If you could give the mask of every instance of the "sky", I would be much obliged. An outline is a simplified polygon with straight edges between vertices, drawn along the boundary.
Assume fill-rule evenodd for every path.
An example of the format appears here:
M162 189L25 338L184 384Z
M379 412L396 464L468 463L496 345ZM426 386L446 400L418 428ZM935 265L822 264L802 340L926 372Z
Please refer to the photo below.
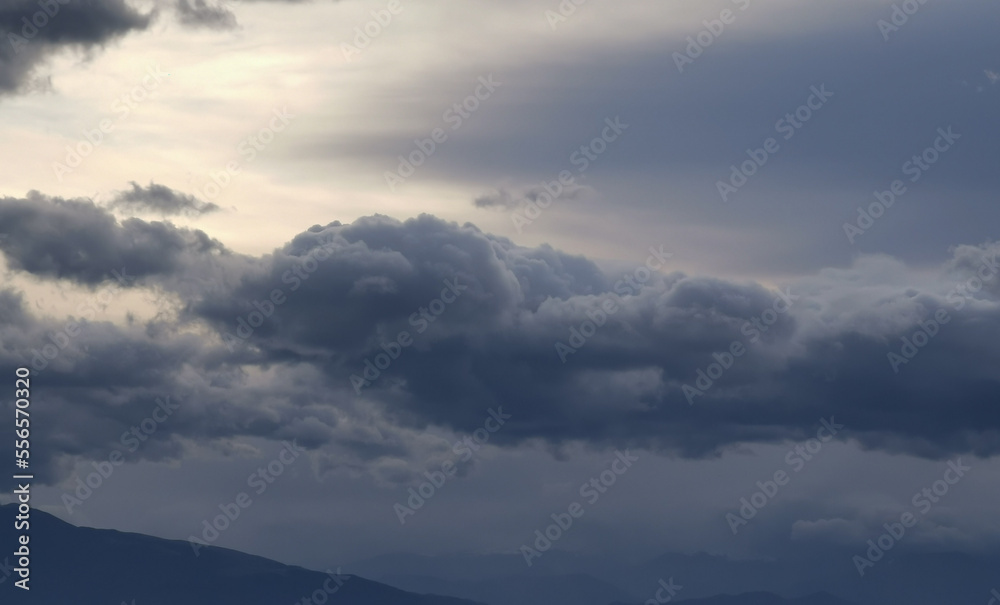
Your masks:
M917 511L918 523L900 548L917 552L996 552L1000 543L995 507L1000 487L1000 246L997 242L1000 72L996 2L850 0L832 5L775 0L671 1L243 1L0 0L0 267L0 368L32 368L34 505L73 523L209 542L316 569L386 553L517 553L575 502L584 512L556 549L638 556L700 551L754 559L841 549L860 552L904 511ZM211 541L203 529L242 493L251 503ZM740 517L741 499L772 490L752 518ZM915 495L937 483L948 489L926 508Z

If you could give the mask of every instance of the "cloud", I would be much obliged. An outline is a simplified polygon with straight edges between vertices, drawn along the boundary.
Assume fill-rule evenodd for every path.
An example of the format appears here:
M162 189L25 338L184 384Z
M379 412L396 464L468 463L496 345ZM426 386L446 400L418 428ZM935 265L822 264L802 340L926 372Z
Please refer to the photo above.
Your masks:
M825 15L826 9L783 2L759 2L681 75L670 58L685 51L687 37L697 35L710 12L691 4L691 22L674 19L678 5L649 8L645 16L656 31L616 24L635 36L609 50L605 38L587 36L574 25L564 37L538 39L555 45L518 55L500 51L458 72L452 61L423 65L419 79L379 83L370 120L348 125L331 121L291 143L301 158L380 172L396 165L405 141L427 136L426 116L435 116L465 96L478 74L495 70L509 93L495 96L462 125L461 137L451 137L409 182L446 183L484 193L483 185L505 177L518 184L553 180L563 168L614 202L616 228L601 236L620 246L638 234L644 242L666 231L676 249L688 248L702 268L763 276L799 274L849 263L854 254L885 252L911 263L930 263L953 243L994 237L990 222L940 221L940 197L950 194L967 214L999 219L989 193L997 189L1000 175L982 160L997 155L995 139L974 135L982 128L1000 128L999 116L960 81L988 86L982 57L996 56L1000 46L988 30L1000 14L1000 4L953 2L940 20L886 41L870 26L887 15L879 3L853 3L851 14ZM888 212L875 231L849 243L842 229L896 179L905 181L909 220ZM716 187L771 136L781 150L724 205ZM935 141L936 129L951 126L964 137L915 184L901 167ZM835 96L788 140L776 123L809 100L810 87L825 85ZM631 127L593 162L577 151L601 133L605 119L618 116ZM606 219L605 211L595 204L573 204L560 211L575 225L595 225ZM517 203L516 191L509 195L483 194L478 205L500 208ZM532 225L554 237L581 237L564 222ZM930 40L946 40L949 53L942 55ZM891 64L894 78L887 81L881 61ZM663 78L664 60L677 77ZM392 101L402 95L414 100L404 106ZM617 30L610 23L599 28L605 35Z
M224 5L214 6L210 5L203 0L176 0L175 6L178 14L178 18L181 23L188 26L222 30L237 28L236 16Z
M473 203L478 208L490 208L513 209L518 207L529 201L536 202L544 195L551 200L552 194L543 186L539 185L516 190L512 190L505 188L499 188L476 198ZM583 198L591 189L587 187L575 185L564 187L558 196L559 200L577 200Z
M88 353L78 361L67 355L51 365L47 401L63 400L97 419L137 412L154 394L183 393L196 402L186 421L175 425L178 436L221 442L242 437L293 438L357 468L405 456L421 442L415 435L432 425L463 432L478 429L487 408L502 406L514 416L490 442L506 447L537 440L555 445L581 441L599 447L636 447L692 458L713 457L736 444L804 439L824 416L852 427L842 434L867 448L937 458L955 453L996 454L1000 448L1000 415L992 404L1000 394L995 343L1000 336L1000 302L990 274L975 288L958 291L986 266L995 266L1000 245L962 246L930 276L887 257L862 257L849 269L827 270L783 285L784 294L758 284L671 272L605 274L592 261L547 247L525 248L477 229L425 215L403 222L379 216L309 228L270 254L255 258L234 254L202 232L132 219L121 222L91 203L33 195L27 200L0 200L0 223L14 227L0 245L11 267L45 278L63 278L94 288L123 264L136 276L136 287L152 288L173 303L173 314L148 322L144 329L102 325L87 335ZM414 341L358 395L351 381L404 330ZM934 334L896 373L886 357L923 328ZM426 312L451 281L464 290L436 316ZM574 330L591 336L562 364L555 343L569 343ZM713 382L690 406L684 387L695 385L703 373ZM79 427L66 424L62 442L93 439ZM374 422L396 441L381 441L362 428ZM744 356L721 362L735 341L746 347ZM52 455L86 450L51 442ZM252 334L230 346L242 324L253 325ZM603 300L619 304L616 313L600 315ZM39 339L52 317L29 329ZM638 290L624 285L644 274L645 283ZM927 328L942 309L949 321ZM635 265L640 268L650 251L639 250ZM32 338L23 334L9 341L30 345ZM729 365L720 377L710 365ZM267 302L280 290L280 304Z
M108 208L130 211L151 212L158 213L164 216L170 215L187 214L199 215L219 211L220 207L213 203L202 202L193 196L180 193L173 190L168 187L151 182L148 187L143 188L134 181L130 183L132 188L119 194L108 204Z
M12 268L46 278L68 279L90 286L114 279L115 272L125 270L131 276L141 278L157 275L168 281L178 276L191 277L185 273L210 266L209 257L227 258L231 256L224 246L201 231L179 228L168 222L148 222L133 218L118 222L112 214L89 201L45 197L37 192L30 192L26 199L0 197L0 222L7 235L0 240L0 248L7 257Z
M104 47L130 33L145 31L158 15L158 8L143 14L123 0L50 0L46 3L35 0L4 0L0 5L0 82L0 94L22 94L49 90L51 86L48 77L37 75L37 71L52 56L64 51L91 51ZM217 29L231 29L237 27L236 18L225 4L213 5L203 0L175 0L174 7L179 22L187 27ZM289 4L300 0L287 0Z
M52 55L66 49L89 50L103 46L131 32L145 30L156 15L155 11L145 14L140 13L121 0L73 0L67 3L54 0L46 6L49 11L43 10L42 3L31 0L5 0L0 6L0 36L4 43L0 45L0 94L21 92L33 82L32 76L39 66Z

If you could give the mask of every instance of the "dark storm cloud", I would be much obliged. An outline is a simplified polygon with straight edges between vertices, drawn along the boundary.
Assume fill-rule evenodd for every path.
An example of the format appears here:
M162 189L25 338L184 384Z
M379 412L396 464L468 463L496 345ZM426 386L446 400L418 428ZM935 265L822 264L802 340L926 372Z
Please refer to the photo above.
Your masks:
M0 93L15 92L27 85L36 68L51 55L64 49L87 50L101 47L131 32L145 30L155 16L154 12L143 14L131 7L123 0L79 0L40 2L36 0L3 0L0 6Z
M191 195L181 193L173 190L168 187L151 182L148 187L142 187L135 182L131 182L131 189L120 193L108 204L109 208L129 211L152 212L164 215L192 214L197 215L210 213L220 210L219 206L210 202L203 202Z
M120 223L89 203L37 197L0 203L0 223L15 226L2 246L10 266L95 286L117 266L137 267L138 283L174 293L177 320L149 324L144 332L127 335L110 326L83 361L54 363L50 380L66 389L64 400L85 401L95 419L107 416L103 391L112 372L147 399L152 392L187 392L198 401L197 422L177 423L178 434L219 441L244 435L300 439L311 447L351 450L358 460L377 460L417 446L405 437L394 445L354 437L347 425L363 401L378 406L389 425L419 429L433 423L467 433L481 427L486 408L502 406L514 416L493 439L507 446L537 438L556 445L577 439L600 446L643 447L690 457L706 457L739 443L802 439L823 416L851 424L850 437L870 448L935 457L957 453L995 454L1000 448L1000 413L993 404L1000 394L995 372L1000 325L995 270L1000 245L963 246L930 279L887 257L866 257L850 269L826 271L791 283L780 293L757 285L675 273L653 273L642 288L626 296L625 275L604 275L592 261L544 247L528 249L476 229L424 216L401 223L383 216L313 227L270 255L219 262L222 246L200 233L133 219ZM350 381L404 329L414 340L358 397ZM556 342L568 343L608 298L621 306L562 364ZM748 350L706 388L698 379L736 340ZM913 341L920 321L932 335L915 354L894 365L886 355L903 351L902 336ZM461 292L433 322L420 320L419 312L449 288L449 281ZM204 341L182 335L207 326L215 336ZM256 328L231 348L242 321ZM244 371L266 372L268 381L247 380ZM67 443L88 437L67 425ZM684 385L704 389L691 405ZM638 248L635 267L641 267L651 250ZM935 329L930 323L944 309L949 319ZM269 308L266 302L277 289L283 301ZM261 310L265 321L248 319Z
M131 6L124 0L1 0L0 5L0 94L23 93L48 89L51 85L46 77L37 78L37 71L50 56L65 50L88 51L103 47L130 33L146 30L159 13L156 9L144 14ZM215 29L231 29L237 26L236 18L225 5L211 4L203 0L176 0L174 5L178 21L185 26ZM287 0L294 4L300 0Z
M180 229L167 222L148 222L133 218L118 223L112 214L88 201L47 197L32 191L25 199L0 197L0 228L4 233L0 246L12 267L43 277L69 279L90 285L98 284L124 269L130 276L140 278L155 275L171 278L185 273L197 256L228 257L229 253L222 244L198 230ZM203 260L196 263L201 267L207 266Z
M803 296L763 334L747 327L747 320L772 308L780 296L759 286L677 274L653 278L639 294L622 300L623 307L563 365L554 344L570 341L570 327L580 327L616 285L617 276L605 278L590 261L545 249L527 250L475 230L425 217L404 223L377 218L332 227L331 259L323 261L253 341L265 359L298 359L316 362L331 380L343 384L401 330L416 332L412 314L438 296L449 277L469 287L437 322L413 337L418 341L363 393L390 406L388 413L417 426L427 422L474 431L486 407L504 405L516 408L520 417L497 438L511 442L538 437L555 442L577 439L606 444L624 442L692 456L705 456L735 442L795 439L823 413L850 417L859 440L868 447L938 456L954 451L995 452L1000 417L987 403L1000 394L1000 385L988 374L995 355L987 353L1000 334L1000 320L994 299L979 293L956 309L955 299L937 291L915 294L910 287L887 291L874 309L868 308L867 293L841 283L793 296ZM304 236L273 257L271 275L244 280L233 298L207 297L188 306L191 312L213 321L219 330L234 329L233 317L250 309L232 302L258 300L288 274L291 261L320 246L319 232ZM920 356L894 373L886 355L939 309L947 309L951 317ZM738 339L751 351L690 406L682 390ZM834 295L866 306L852 317L839 317L822 333L810 329L818 309L846 304L841 300L825 300ZM997 247L977 249L980 262L995 262ZM884 269L876 264L854 269L857 278ZM913 413L887 421L900 405ZM936 368L933 375L917 369L920 365Z
M80 304L71 318L59 321L49 318L36 319L24 306L23 295L7 289L0 291L0 340L3 344L0 365L7 367L28 367L33 369L32 379L50 399L51 405L32 408L33 418L64 427L36 440L52 447L35 447L32 452L32 466L50 480L61 475L54 469L69 456L82 456L92 460L106 459L109 450L106 445L117 441L121 431L106 432L113 427L127 431L129 415L132 422L142 421L143 415L136 415L143 402L147 408L153 403L152 393L162 394L165 377L177 371L180 358L191 352L195 343L189 338L186 347L165 341L154 343L139 332L121 328L105 321L94 321L101 296L96 293ZM152 446L145 451L148 456L162 450L162 434L153 439ZM147 401L140 401L140 393L147 395ZM176 442L171 449L177 453Z
M115 450L124 453L127 461L178 459L195 444L212 447L229 456L235 448L232 439L254 437L292 441L313 448L325 446L332 456L339 454L344 465L360 466L363 460L390 454L404 458L409 450L395 443L376 443L355 426L341 421L335 399L307 366L273 369L269 385L249 386L245 369L254 361L245 355L232 355L219 343L200 335L177 330L179 325L153 319L144 324L113 324L105 308L108 303L120 304L121 286L115 282L73 296L74 310L67 318L36 317L25 308L23 295L7 289L0 290L0 368L28 367L32 371L33 395L44 398L45 406L33 409L33 417L54 429L36 434L31 466L47 483L62 480L75 460L104 461ZM156 419L155 429L134 433L149 418ZM172 411L165 420L157 407Z
M225 6L211 5L202 0L177 0L175 5L181 24L196 27L202 27L210 29L232 29L236 27L237 23L235 15Z

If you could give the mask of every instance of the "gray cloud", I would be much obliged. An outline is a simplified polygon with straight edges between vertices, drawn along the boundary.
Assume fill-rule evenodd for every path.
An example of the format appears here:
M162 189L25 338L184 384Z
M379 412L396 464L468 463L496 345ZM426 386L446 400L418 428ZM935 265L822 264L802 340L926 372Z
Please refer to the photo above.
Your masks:
M91 51L105 46L130 33L146 30L159 14L157 8L143 14L123 0L51 0L44 9L38 0L4 0L0 5L0 38L4 39L0 47L0 94L28 93L48 90L51 86L48 77L38 76L37 71L51 56L64 51ZM223 30L238 27L235 16L225 5L211 4L203 0L175 0L174 7L179 23L189 27ZM289 3L297 3L301 0L285 0Z
M516 209L529 201L536 202L545 194L551 199L551 194L541 185L537 185L519 189L512 189L501 187L477 197L472 203L478 208ZM582 198L591 190L585 186L571 185L563 188L558 197L559 200L577 200Z
M211 5L203 0L177 0L175 5L179 20L182 24L194 27L201 27L211 29L233 29L238 25L234 14L227 7L220 5Z
M147 187L142 187L133 181L130 189L120 193L108 204L108 208L130 211L151 212L158 213L164 216L170 215L187 214L199 215L219 211L220 207L214 203L201 201L193 196L177 192L168 187L151 182Z
M31 76L50 55L67 49L88 50L101 47L128 33L146 29L155 16L155 11L143 15L131 7L123 0L71 0L67 3L55 1L50 3L48 13L38 2L30 0L5 0L0 6L0 36L4 42L0 47L0 93L16 92L31 84Z
M61 277L95 287L118 265L133 267L137 285L168 291L175 299L176 318L160 319L139 330L103 326L87 337L88 353L76 361L67 354L51 366L52 401L62 399L97 419L108 418L110 401L125 399L132 411L157 393L182 393L198 402L188 421L176 424L177 433L221 442L241 436L299 439L310 447L342 452L360 468L422 447L411 435L431 424L466 432L479 427L487 407L502 406L516 415L495 441L506 446L539 439L555 445L579 440L599 446L641 447L687 457L710 457L735 444L804 438L822 415L851 424L850 437L867 448L935 457L970 452L985 456L997 453L1000 416L991 404L1000 393L994 374L1000 315L995 284L965 292L958 307L954 287L970 280L983 264L995 263L1000 245L962 246L930 279L887 257L862 258L850 269L823 272L788 284L790 295L802 297L765 329L747 328L781 297L761 285L674 273L651 275L644 287L616 299L622 307L563 364L555 347L597 312L603 299L625 292L624 276L603 274L592 261L544 247L523 249L510 241L426 215L403 222L379 216L311 228L271 254L255 259L233 255L204 233L130 219L118 224L106 211L85 202L35 196L27 200L0 201L0 223L15 227L1 246L11 266L47 278ZM415 341L358 397L350 381L404 329ZM886 357L943 308L950 316L924 348L895 374ZM749 350L690 406L684 391L736 340ZM467 288L433 323L413 318L445 289L445 279ZM238 333L239 321L264 308L266 317L247 340L230 351L223 336ZM63 442L47 445L54 456L101 448L67 445L95 434L67 424ZM377 422L400 437L396 443L379 441L363 430L363 409L379 409ZM271 291L283 292L284 302L266 311ZM247 381L245 371L267 371L268 381ZM206 328L215 336L196 340L190 332ZM31 329L38 340L45 330L42 324ZM638 250L638 267L649 252Z
M148 222L133 218L119 222L106 210L88 201L50 198L31 191L26 199L3 197L0 201L0 225L6 234L0 241L0 248L6 255L12 267L43 277L68 279L91 285L113 278L114 272L126 269L129 274L140 278L156 274L170 279L183 274L197 256L202 258L196 264L206 268L206 258L216 257L223 259L231 256L224 246L201 231L178 228L168 222Z

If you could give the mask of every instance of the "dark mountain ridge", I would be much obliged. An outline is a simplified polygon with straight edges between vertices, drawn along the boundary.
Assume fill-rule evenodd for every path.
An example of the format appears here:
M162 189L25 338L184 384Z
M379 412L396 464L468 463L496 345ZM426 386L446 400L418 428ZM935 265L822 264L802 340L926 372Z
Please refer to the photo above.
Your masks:
M37 509L31 511L29 536L31 578L29 592L15 587L16 575L10 575L18 532L14 530L15 505L0 506L0 542L11 561L0 560L2 602L47 605L116 605L122 603L141 605L289 605L333 603L340 605L477 605L472 601L457 598L415 594L352 575L330 575L223 548L203 547L198 557L187 541L163 539L139 534L74 526Z

